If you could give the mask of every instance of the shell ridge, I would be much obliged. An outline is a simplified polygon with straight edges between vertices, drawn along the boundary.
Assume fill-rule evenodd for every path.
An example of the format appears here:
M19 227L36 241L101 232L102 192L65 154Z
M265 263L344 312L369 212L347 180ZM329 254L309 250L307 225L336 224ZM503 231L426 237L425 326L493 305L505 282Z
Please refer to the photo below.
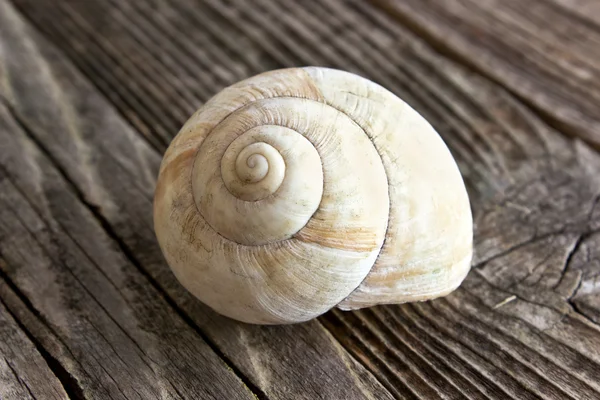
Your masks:
M358 122L354 120L351 116L342 110L329 103L324 100L324 103L337 110L341 113L345 115L357 125L358 125L365 134L369 139L375 148L380 158L386 173L386 179L388 191L388 218L386 222L385 232L383 241L378 251L377 257L371 266L370 271L376 263L386 243L388 237L389 221L389 217L391 209L390 183L388 173L387 175L388 169L382 158L380 150L378 146L373 139L372 135L369 135L367 129ZM368 277L369 273L368 272L361 281L345 298L334 306L339 307L339 304L344 303L347 299L351 297L354 292L361 286Z

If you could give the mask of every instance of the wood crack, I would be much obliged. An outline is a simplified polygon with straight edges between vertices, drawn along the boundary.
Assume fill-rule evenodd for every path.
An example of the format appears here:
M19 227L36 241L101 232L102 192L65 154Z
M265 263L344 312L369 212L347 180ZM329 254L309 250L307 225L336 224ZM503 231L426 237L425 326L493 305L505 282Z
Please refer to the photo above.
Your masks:
M6 358L3 358L6 364L15 378L16 378L20 385L26 389L29 395L32 399L36 400L36 396L34 395L29 387L26 382L23 381L23 380L16 371L11 364ZM0 302L2 301L0 297Z
M550 305L532 300L526 298L521 295L510 290L510 288L503 288L496 285L491 282L478 270L473 271L490 286L495 289L499 291L503 292L511 296L515 296L517 300L518 299L525 302L545 308L553 311L559 313L563 313L559 310L558 310ZM462 288L474 297L478 297L473 293L466 288Z
M600 329L600 322L595 321L592 317L588 316L577 304L576 302L571 299L566 300L572 308L574 312L575 312L579 315L585 319L590 323L596 327Z
M527 246L552 237L566 233L566 228L562 228L556 231L546 233L538 236L537 234L532 235L532 237L526 240L513 245L508 248L485 259L480 261L476 264L472 266L472 269L479 269L491 262L506 256L514 252L515 251Z
M587 232L579 235L571 249L567 255L563 267L561 271L561 277L554 287L554 289L560 286L565 276L569 271L571 266L574 255L579 251L581 244L593 233ZM582 277L580 275L579 281L574 290L566 299L566 301L570 301L572 297L576 294L577 290L580 286L582 281Z
M71 400L82 400L86 398L83 391L76 378L69 373L56 358L49 353L42 344L26 326L20 319L17 314L13 312L9 304L0 295L0 301L8 311L11 316L16 322L21 330L25 333L27 337L34 345L37 350L43 358L50 369L56 377ZM0 278L6 284L8 288L35 317L41 323L52 332L52 328L48 324L39 314L27 298L0 268ZM53 333L56 339L61 339Z

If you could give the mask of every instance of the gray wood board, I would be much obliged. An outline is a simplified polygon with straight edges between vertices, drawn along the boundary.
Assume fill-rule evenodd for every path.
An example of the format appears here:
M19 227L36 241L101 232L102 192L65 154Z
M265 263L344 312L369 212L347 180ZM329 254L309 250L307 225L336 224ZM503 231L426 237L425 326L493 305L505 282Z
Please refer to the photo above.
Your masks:
M600 270L600 171L598 115L598 19L574 11L586 6L555 0L532 0L531 10L517 1L411 1L401 2L257 0L153 1L1 0L0 5L0 281L1 317L7 326L0 348L6 364L0 365L7 398L199 398L324 399L447 398L588 399L600 397L600 299L597 281ZM472 270L462 287L446 298L424 303L380 307L354 312L333 311L310 323L278 327L242 325L216 314L189 295L177 282L162 258L152 230L152 195L161 154L184 121L212 95L229 84L267 69L320 64L359 73L392 90L423 114L441 134L457 160L467 184L474 212L476 253Z

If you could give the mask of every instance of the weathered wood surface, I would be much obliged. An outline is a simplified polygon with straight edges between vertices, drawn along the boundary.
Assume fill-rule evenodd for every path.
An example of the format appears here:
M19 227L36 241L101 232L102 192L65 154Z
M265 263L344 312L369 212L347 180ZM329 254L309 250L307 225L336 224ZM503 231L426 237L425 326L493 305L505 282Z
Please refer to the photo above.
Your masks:
M0 398L119 398L405 399L591 399L600 398L600 11L595 1L577 0L348 1L242 0L94 1L0 0L0 356ZM435 126L456 156L470 192L475 220L476 253L472 271L462 287L448 297L425 303L381 307L349 313L333 311L307 324L278 327L246 326L219 316L195 300L176 281L161 256L152 231L151 201L160 155L185 119L214 93L233 82L265 70L298 65L324 65L350 70L383 84L414 106Z

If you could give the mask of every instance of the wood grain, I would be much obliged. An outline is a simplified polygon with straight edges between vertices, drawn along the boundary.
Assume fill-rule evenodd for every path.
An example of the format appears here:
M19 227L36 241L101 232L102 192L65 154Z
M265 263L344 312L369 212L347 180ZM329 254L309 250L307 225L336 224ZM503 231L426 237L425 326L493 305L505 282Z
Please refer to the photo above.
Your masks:
M374 2L400 21L428 39L436 48L468 65L484 75L501 84L537 111L549 122L564 132L584 139L595 147L600 149L600 112L597 106L600 93L598 64L600 36L600 25L581 23L580 14L598 15L598 7L591 3L577 5L564 1L562 7L556 7L561 1L537 1L533 4L514 0L500 2L495 0L454 0L443 2L414 0L406 2L381 0ZM579 14L566 12L565 7L579 10Z
M0 354L2 358L0 362L0 396L7 399L12 398L28 399L33 400L40 398L57 399L67 399L67 394L60 381L47 364L47 356L41 356L40 351L46 355L45 349L36 347L27 334L9 312L2 300L0 304ZM0 286L0 292L3 299L10 290L2 280ZM6 264L1 259L0 264Z
M592 399L600 397L600 262L600 176L598 94L598 14L592 2L555 0L515 1L345 1L239 0L190 2L179 0L138 2L110 0L102 2L14 0L18 14L5 0L0 18L0 90L4 110L0 167L4 210L0 215L6 234L0 238L1 269L20 301L5 304L26 331L68 374L55 372L72 397L101 397L106 393L135 397L142 381L147 394L177 378L165 396L214 395L234 381L228 398L250 394L267 399L307 398ZM419 304L380 307L354 312L333 311L308 324L280 327L247 326L222 318L197 302L180 287L165 265L152 233L151 202L160 154L189 114L218 90L238 80L267 69L310 64L343 68L377 81L409 102L436 127L457 159L469 190L475 221L476 254L471 273L461 288L446 298ZM193 350L222 379L199 382L191 371L178 372L187 362L170 356L180 345ZM115 353L135 366L135 380L127 377ZM107 347L120 348L134 339L141 348L121 354ZM159 361L149 369L141 364L142 350ZM173 324L185 338L185 345L164 334L174 332ZM90 321L112 340L105 342L91 330ZM36 284L31 275L42 272L53 279ZM56 303L44 302L47 291L58 293ZM70 335L72 325L81 329L78 336Z

